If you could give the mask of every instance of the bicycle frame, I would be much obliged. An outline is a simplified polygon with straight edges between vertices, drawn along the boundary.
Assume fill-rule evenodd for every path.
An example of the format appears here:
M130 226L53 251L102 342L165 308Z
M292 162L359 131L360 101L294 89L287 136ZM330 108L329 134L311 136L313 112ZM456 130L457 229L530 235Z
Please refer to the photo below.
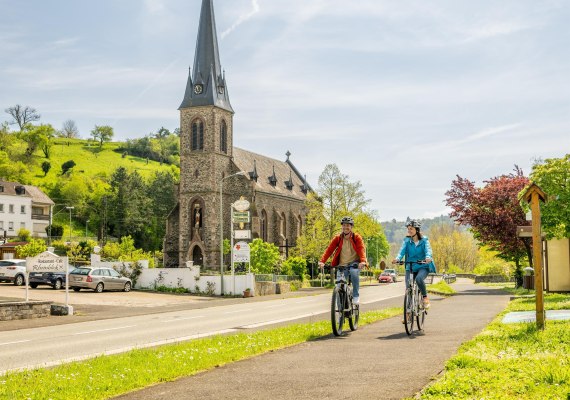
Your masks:
M404 300L404 322L407 335L411 335L413 331L414 321L416 322L417 330L422 331L427 311L423 308L423 303L418 284L417 286L416 277L417 273L412 272L411 264L418 263L423 264L424 262L413 261L407 262L409 261L404 262L400 261L400 264L410 264L410 276L408 280Z

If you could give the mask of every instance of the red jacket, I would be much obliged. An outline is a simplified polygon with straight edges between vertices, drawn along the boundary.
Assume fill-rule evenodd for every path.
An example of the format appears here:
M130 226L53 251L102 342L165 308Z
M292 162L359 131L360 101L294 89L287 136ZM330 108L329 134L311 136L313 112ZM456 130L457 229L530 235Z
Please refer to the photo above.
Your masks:
M330 256L334 253L331 264L334 267L338 265L343 242L342 238L343 234L341 233L333 238L331 242L325 251L320 261L324 263L327 261ZM365 247L364 242L362 238L359 234L352 232L350 235L350 241L359 258L361 262L367 263Z

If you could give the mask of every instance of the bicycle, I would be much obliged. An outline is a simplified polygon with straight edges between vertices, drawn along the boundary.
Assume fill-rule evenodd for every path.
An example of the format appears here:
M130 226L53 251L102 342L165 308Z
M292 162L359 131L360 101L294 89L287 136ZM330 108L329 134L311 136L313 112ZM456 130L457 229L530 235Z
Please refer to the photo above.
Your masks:
M358 268L358 263L353 263L346 266L342 266L336 267L337 271L337 276L335 282L335 286L333 290L331 302L331 321L333 334L336 336L342 335L343 331L345 318L348 319L350 330L354 331L358 329L359 315L359 304L353 304L352 282L349 273L347 282L344 271L351 268Z
M412 265L413 263L425 264L425 261L421 260L422 261L400 261L397 263L401 265L406 264L410 264L410 278L407 285L404 300L404 322L406 333L410 336L413 332L414 320L415 320L418 331L422 331L424 326L427 310L424 308L423 301L419 288L416 282L416 278L417 272L415 273L411 271Z

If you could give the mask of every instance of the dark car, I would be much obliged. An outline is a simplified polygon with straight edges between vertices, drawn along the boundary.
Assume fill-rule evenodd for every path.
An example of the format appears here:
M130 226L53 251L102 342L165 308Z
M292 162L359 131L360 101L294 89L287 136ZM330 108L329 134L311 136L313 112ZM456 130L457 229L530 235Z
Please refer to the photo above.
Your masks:
M58 290L65 286L66 278L66 274L63 272L34 272L29 274L29 284L31 288L36 288L40 285L50 285L53 289Z

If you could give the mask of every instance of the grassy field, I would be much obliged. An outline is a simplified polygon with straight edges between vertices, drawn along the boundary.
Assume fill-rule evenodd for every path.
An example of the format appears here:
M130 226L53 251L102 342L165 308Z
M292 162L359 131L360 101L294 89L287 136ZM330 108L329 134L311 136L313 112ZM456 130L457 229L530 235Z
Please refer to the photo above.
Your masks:
M127 155L124 159L121 153L114 151L121 146L121 143L105 143L100 150L98 143L79 139L56 139L51 150L50 159L46 159L40 151L35 154L32 170L32 178L33 184L42 187L48 187L54 184L61 173L61 165L68 160L73 160L76 164L72 171L76 174L84 174L91 177L97 176L104 177L110 177L117 168L122 166L131 171L137 170L143 177L149 177L156 171L178 170L179 168L164 164L161 166L159 162L153 161L148 162L143 158ZM51 169L45 177L40 165L45 161L50 161Z
M442 280L435 284L428 285L426 290L430 293L432 293L446 296L450 296L456 293L456 291L444 281Z
M190 375L222 365L325 336L331 334L330 321L326 320L312 323L296 324L274 329L226 336L218 336L150 349L135 350L117 355L100 357L86 361L67 364L48 369L40 369L0 376L0 399L30 399L35 400L56 399L105 399L152 385ZM360 314L360 326L401 314L401 308L384 309Z
M483 332L470 341L462 345L456 355L448 361L442 378L424 390L420 399L503 399L507 400L532 399L570 399L570 321L547 321L544 331L537 330L535 323L502 324L501 320L506 313L513 311L529 311L535 309L535 297L525 297L513 300L505 311L498 316ZM545 308L549 310L562 309L570 309L570 296L559 294L545 294Z

